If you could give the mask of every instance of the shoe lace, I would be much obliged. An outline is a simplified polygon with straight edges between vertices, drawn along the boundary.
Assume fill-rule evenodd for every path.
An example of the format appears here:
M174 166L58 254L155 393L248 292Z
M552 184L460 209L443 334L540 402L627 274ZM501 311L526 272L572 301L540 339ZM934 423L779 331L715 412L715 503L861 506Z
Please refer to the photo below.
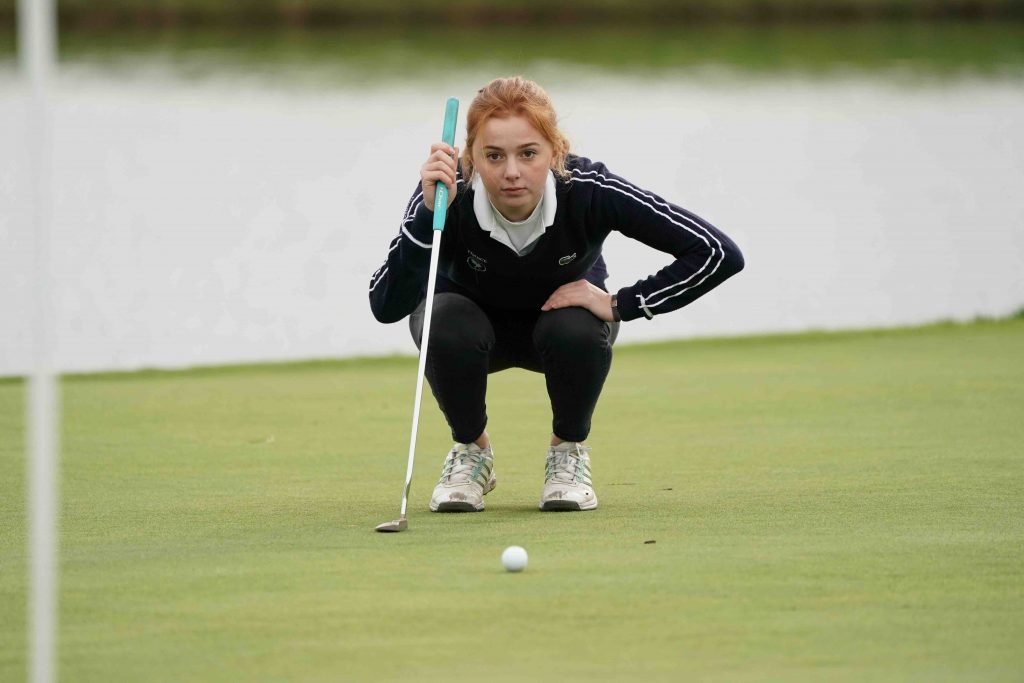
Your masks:
M485 453L471 453L467 450L454 449L445 462L441 476L441 482L447 483L456 482L469 482L473 480L476 474L485 464Z
M586 454L585 450L577 443L575 447L576 451L554 451L547 457L545 479L548 482L571 484L586 481L584 458Z

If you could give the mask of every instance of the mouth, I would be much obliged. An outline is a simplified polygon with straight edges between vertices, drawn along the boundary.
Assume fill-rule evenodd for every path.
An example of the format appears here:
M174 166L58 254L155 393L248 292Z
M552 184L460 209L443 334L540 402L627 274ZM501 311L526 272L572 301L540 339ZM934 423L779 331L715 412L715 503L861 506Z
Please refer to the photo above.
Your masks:
M526 187L514 187L512 188L508 188L502 189L502 193L511 195L515 196L526 192Z

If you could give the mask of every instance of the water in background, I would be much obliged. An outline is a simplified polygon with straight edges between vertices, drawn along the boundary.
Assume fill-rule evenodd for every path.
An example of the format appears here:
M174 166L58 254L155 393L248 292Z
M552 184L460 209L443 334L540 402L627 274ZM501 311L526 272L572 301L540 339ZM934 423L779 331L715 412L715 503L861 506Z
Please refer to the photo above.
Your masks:
M55 97L55 276L58 282L58 365L67 372L415 352L404 324L381 326L370 316L367 300L368 279L384 258L430 142L439 137L444 99L454 94L467 106L478 88L492 76L521 71L549 89L576 151L713 222L743 248L748 269L704 299L664 317L624 324L619 342L773 331L891 325L1011 313L1024 305L1024 126L1024 77L997 57L947 62L949 49L917 61L897 56L873 65L843 58L814 37L801 60L785 50L772 68L738 47L709 60L688 40L622 42L617 59L607 57L612 38L589 35L578 43L525 51L513 35L481 61L463 41L454 56L427 45L345 47L325 58L312 48L279 45L266 56L250 39L218 53L221 38L184 49L108 48L107 43L71 42ZM29 369L30 239L23 222L26 93L10 60L0 70L0 306L0 375L21 374ZM631 284L668 263L669 257L613 234L605 249L613 288Z

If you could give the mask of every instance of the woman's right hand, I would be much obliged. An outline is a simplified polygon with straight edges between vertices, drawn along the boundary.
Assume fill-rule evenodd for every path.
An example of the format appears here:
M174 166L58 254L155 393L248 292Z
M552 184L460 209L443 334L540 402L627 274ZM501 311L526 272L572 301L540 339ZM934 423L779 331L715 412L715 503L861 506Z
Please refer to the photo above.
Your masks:
M448 205L450 206L456 196L456 160L458 156L458 148L440 142L432 145L430 155L421 168L421 182L424 204L429 211L433 212L437 183L441 182L448 187Z

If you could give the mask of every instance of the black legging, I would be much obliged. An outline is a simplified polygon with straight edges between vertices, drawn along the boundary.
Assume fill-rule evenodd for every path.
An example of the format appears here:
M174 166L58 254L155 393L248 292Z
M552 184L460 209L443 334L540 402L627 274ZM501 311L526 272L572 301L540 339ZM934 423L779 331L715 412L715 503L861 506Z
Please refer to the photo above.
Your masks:
M457 442L470 443L479 438L487 424L485 399L488 375L514 366L544 374L553 412L552 434L565 441L584 441L590 433L592 416L610 367L613 345L620 323L605 323L585 309L576 307L547 311L509 311L488 309L459 294L442 292L434 297L426 377ZM420 344L424 313L424 303L410 317L410 331L418 348Z

